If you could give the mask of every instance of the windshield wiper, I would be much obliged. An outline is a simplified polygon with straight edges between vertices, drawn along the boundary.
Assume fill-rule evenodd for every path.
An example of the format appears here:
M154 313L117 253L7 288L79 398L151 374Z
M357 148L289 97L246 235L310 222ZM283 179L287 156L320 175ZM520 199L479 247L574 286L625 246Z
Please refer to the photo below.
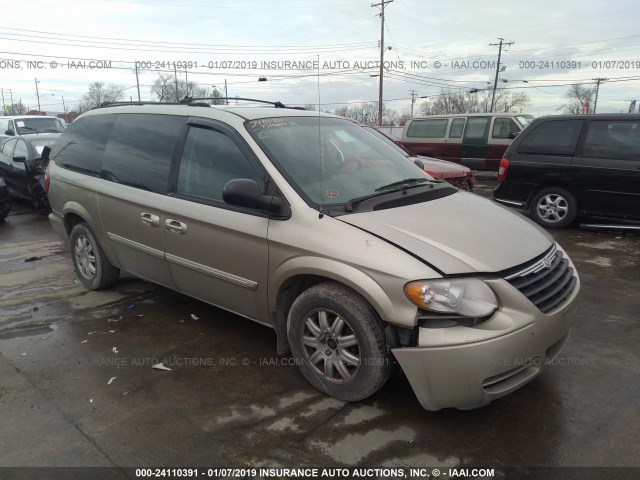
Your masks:
M426 182L430 182L430 180L426 178L407 178L409 179L400 180L378 188L374 191L379 192L391 189L397 189L398 186L401 189L410 188Z
M353 198L346 202L345 206L345 210L349 212L354 211L354 205L359 204L368 199L388 194L422 186L426 182L431 183L430 179L414 178L412 179L407 179L386 185L375 190L375 193Z

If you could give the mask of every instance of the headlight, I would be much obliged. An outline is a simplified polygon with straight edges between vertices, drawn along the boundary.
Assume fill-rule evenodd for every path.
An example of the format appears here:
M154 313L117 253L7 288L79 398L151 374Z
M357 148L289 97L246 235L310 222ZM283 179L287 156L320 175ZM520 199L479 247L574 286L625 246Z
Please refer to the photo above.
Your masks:
M494 312L498 306L497 298L491 288L484 281L474 278L457 278L453 279L443 279L414 281L405 285L404 290L406 296L415 304L421 308L434 312L443 313L451 313L463 316L474 317L485 317Z

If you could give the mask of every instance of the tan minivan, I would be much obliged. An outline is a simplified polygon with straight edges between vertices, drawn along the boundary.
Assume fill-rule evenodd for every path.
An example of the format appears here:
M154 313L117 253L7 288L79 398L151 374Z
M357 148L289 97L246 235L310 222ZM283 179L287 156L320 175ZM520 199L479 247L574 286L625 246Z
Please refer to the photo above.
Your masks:
M407 121L401 134L401 143L413 154L433 157L462 164L472 169L497 171L503 154L516 136L535 118L530 115L503 113L480 113L476 114L453 114L416 117Z
M53 212L49 218L54 229L68 240L77 277L87 288L97 290L113 285L122 269L275 329L280 355L291 351L308 381L320 391L348 402L368 398L385 384L396 359L405 372L422 406L432 411L447 407L474 408L511 392L535 377L566 343L575 314L579 280L570 258L545 230L516 213L430 176L362 127L338 117L282 107L279 102L270 107L213 106L197 103L169 105L136 104L107 106L83 114L63 133L52 152L48 173L48 193Z

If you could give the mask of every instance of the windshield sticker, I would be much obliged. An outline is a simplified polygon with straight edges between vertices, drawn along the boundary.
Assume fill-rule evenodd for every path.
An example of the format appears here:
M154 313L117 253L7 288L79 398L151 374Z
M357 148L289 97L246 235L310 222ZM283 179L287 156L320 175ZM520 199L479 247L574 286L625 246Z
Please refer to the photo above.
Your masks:
M269 118L254 120L249 123L249 127L258 135L258 138L263 139L268 138L268 131L277 128L285 127L289 127L298 125L295 120L287 120L281 117L275 118Z
M25 126L24 121L16 121L16 123L17 127L22 128L26 127Z
M330 199L332 199L337 198L340 194L340 192L334 189L333 189L330 188L325 190L325 196Z

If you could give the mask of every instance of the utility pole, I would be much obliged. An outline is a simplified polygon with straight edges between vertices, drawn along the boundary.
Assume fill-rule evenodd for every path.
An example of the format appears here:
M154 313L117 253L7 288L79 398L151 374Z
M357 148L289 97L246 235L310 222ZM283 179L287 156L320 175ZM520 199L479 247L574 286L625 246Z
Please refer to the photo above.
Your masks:
M135 68L136 80L138 97L138 101L141 101L140 93L140 89L138 73L138 62L135 63Z
M178 84L177 73L175 62L174 63L174 70L175 86L176 102L179 102L180 98L179 100Z
M227 81L225 78L225 105L228 105L228 96L227 85Z
M417 93L414 89L410 90L411 96L411 118L413 117L414 107L416 97L417 95Z
M384 60L384 11L386 3L392 3L393 0L384 0L377 4L372 4L371 7L381 7L381 11L380 15L381 19L380 51L380 63L379 80L378 115L377 126L381 126L382 122L383 100L383 82Z
M493 43L488 46L499 46L499 51L497 64L495 77L494 82L492 98L491 105L489 113L493 113L494 109L494 105L497 86L499 72L500 72L501 57L501 53L503 45L508 46L512 45L514 42L512 41L505 44L503 38L498 37L499 43Z
M38 89L38 82L36 77L35 80L35 84L37 96L38 104L38 112L40 112L40 107L41 109L40 102L40 101Z
M598 78L593 79L596 83L596 91L593 111L594 115L596 112L598 97L600 83L606 82L609 79L607 78L598 77Z
M4 89L0 89L0 90L2 94L2 99L3 115L6 115L6 108L4 96Z
M64 115L64 119L67 124L68 122L68 120L66 107L63 95L62 97L63 109Z

